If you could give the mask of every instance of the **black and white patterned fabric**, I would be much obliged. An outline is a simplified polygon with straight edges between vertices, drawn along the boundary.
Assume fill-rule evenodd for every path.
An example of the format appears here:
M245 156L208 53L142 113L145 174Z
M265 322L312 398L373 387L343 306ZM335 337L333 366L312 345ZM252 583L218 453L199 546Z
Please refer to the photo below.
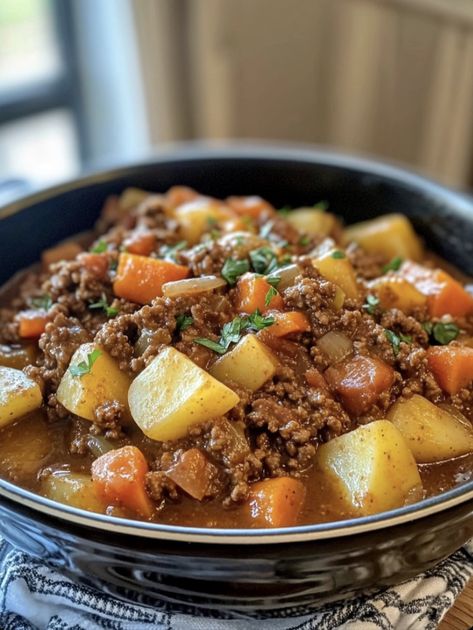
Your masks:
M0 548L0 630L209 630L340 630L434 630L447 610L451 607L473 573L473 544L471 543L429 571L397 586L324 607L308 607L303 610L274 614L269 618L256 618L239 614L231 616L208 611L172 608L167 604L152 607L129 603L102 593L98 590L77 584L36 560L2 542Z

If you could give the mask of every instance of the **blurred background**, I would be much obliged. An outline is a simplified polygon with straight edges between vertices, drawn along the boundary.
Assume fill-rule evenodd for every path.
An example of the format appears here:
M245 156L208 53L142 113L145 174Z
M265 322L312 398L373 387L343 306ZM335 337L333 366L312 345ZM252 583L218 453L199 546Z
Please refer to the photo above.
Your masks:
M465 188L473 185L473 0L199 0L0 0L0 178L23 178L41 185L73 176L92 165L134 160L167 142L189 139L253 138L315 143L401 162L449 184Z

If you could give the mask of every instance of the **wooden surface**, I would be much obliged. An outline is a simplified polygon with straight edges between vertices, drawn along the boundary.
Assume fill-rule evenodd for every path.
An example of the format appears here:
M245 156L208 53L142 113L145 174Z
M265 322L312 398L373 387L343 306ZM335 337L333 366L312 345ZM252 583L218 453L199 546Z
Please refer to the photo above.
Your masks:
M467 630L473 627L473 580L471 580L469 584L457 600L454 607L448 612L439 626L439 630Z

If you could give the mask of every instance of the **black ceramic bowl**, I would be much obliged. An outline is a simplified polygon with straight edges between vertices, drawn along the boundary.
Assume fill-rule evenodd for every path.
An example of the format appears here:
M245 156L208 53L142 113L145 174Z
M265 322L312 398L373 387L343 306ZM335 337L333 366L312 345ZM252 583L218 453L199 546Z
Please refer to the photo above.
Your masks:
M382 586L412 576L448 556L473 535L473 481L409 507L364 518L335 523L270 530L211 530L144 523L93 514L47 500L5 481L0 481L0 533L11 543L58 566L71 575L121 595L123 587L139 593L147 601L160 600L243 610L270 609L342 597L353 590ZM16 271L37 260L41 251L56 241L92 227L106 196L132 186L160 192L176 184L186 184L212 196L261 194L277 207L309 205L320 199L329 199L331 210L352 222L389 212L405 212L431 248L468 273L473 274L473 203L466 197L413 174L386 165L307 149L233 147L217 150L194 148L156 158L149 162L93 175L25 198L0 211L0 283L6 280Z

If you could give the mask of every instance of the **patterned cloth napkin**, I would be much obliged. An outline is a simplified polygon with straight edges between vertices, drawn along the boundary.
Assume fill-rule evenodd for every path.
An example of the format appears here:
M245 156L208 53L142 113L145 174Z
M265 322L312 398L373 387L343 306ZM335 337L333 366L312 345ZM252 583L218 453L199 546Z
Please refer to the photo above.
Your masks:
M151 607L137 603L133 604L105 594L96 589L77 584L24 553L0 542L0 629L5 630L181 630L333 630L341 629L358 630L434 630L442 617L452 605L473 573L473 546L472 542L432 569L397 586L322 607L309 606L299 613L275 612L268 616L257 617L238 613L232 615L196 609L173 607L165 603Z

